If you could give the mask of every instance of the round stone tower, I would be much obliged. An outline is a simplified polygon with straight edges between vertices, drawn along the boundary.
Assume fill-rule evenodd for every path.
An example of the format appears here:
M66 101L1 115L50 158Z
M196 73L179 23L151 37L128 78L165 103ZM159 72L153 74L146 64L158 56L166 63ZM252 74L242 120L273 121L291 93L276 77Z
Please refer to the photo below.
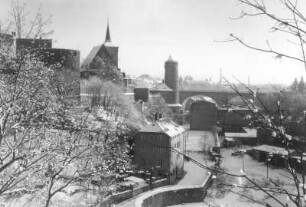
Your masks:
M174 103L179 103L179 85L178 68L178 62L173 60L171 56L169 56L169 58L165 63L165 74L164 81L165 79L165 84L174 91Z

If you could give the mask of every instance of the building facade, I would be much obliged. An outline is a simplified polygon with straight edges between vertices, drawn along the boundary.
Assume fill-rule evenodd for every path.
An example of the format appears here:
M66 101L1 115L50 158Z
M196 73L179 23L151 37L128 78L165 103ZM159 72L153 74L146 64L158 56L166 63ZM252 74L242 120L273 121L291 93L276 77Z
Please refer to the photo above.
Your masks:
M170 182L172 183L178 178L182 177L184 170L184 156L178 152L183 153L184 149L184 143L187 137L187 133L183 127L170 120L166 118L158 119L155 123L145 126L136 134L135 141L134 156L134 161L138 169L147 170L158 169L162 173L170 177Z
M202 96L200 100L196 100L191 104L190 111L190 129L193 130L210 130L215 126L217 125L217 103L212 99L211 98Z

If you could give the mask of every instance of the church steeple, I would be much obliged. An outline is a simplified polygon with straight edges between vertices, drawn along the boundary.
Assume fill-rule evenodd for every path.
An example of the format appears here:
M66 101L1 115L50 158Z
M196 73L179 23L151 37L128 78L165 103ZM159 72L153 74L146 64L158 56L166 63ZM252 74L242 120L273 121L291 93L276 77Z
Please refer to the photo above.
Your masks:
M107 28L105 42L111 42L110 32L109 27L109 19L107 23Z

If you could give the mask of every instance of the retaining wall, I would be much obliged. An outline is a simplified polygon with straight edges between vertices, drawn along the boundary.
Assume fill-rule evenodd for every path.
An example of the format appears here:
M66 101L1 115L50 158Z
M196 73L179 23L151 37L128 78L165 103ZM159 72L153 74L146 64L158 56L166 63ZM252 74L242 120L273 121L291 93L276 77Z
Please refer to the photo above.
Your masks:
M189 203L202 202L206 196L207 190L210 187L212 179L212 174L211 176L210 172L208 176L201 185L183 186L179 186L163 187L156 189L141 196L136 200L135 207L161 207L180 204L185 203Z
M109 207L113 204L115 203L119 203L125 200L129 199L149 190L150 190L148 185L144 185L144 186L137 187L123 192L116 193L111 196L108 197L102 201L99 205L99 207ZM169 180L165 178L160 180L154 181L152 186L154 190L154 188L158 188L169 184Z

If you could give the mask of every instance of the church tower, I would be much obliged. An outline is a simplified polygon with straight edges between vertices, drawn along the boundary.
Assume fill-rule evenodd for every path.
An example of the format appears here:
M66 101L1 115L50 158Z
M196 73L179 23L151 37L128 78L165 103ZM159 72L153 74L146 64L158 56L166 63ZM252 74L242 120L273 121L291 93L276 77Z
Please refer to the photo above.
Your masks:
M109 22L108 20L106 34L105 38L105 42L103 44L111 57L113 62L114 63L117 68L118 66L118 52L119 48L112 43L111 40L110 30L109 26Z

